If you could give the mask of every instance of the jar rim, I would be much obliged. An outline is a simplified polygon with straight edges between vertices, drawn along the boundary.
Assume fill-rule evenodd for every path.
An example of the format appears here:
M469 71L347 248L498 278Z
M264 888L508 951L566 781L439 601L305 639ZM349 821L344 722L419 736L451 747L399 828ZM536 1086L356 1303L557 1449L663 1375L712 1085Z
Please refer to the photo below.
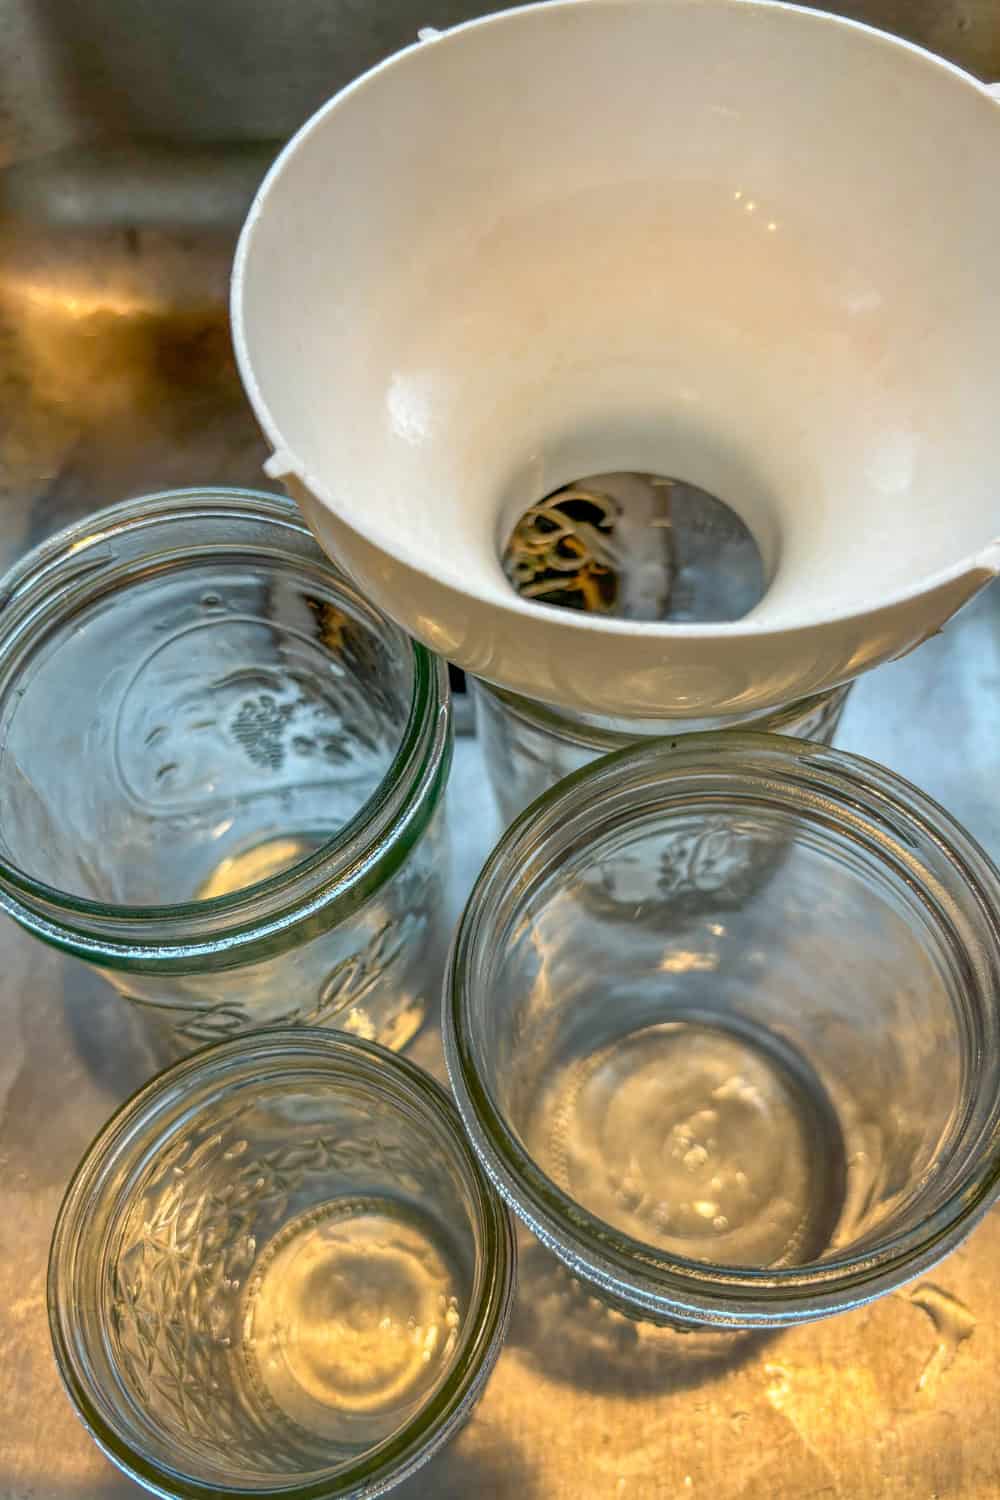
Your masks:
M451 755L451 706L445 665L361 595L346 574L325 557L293 501L283 494L238 488L206 487L155 492L108 506L56 532L14 564L0 584L0 656L16 641L42 595L51 615L54 611L50 593L54 575L73 558L66 586L95 574L101 563L87 565L86 552L113 536L182 517L239 516L276 524L295 532L315 549L315 562L334 584L395 635L411 657L412 683L408 716L393 759L375 790L336 834L306 858L261 881L205 900L135 906L91 900L38 880L0 854L0 906L42 940L100 967L150 973L197 964L211 969L231 967L276 954L344 920L399 867L425 829L444 791Z
M264 1029L203 1048L160 1072L126 1099L98 1132L73 1173L57 1214L48 1260L47 1303L50 1332L59 1375L69 1397L99 1447L125 1472L163 1496L208 1500L219 1495L218 1486L183 1476L147 1457L107 1419L72 1350L77 1306L76 1269L80 1242L89 1233L95 1191L124 1155L149 1154L142 1137L180 1096L202 1081L235 1082L243 1075L262 1076L262 1064L271 1064L267 1079L282 1076L276 1065L287 1060L289 1077L302 1070L329 1069L331 1076L388 1085L394 1095L405 1097L438 1126L462 1162L475 1189L473 1233L476 1247L478 1297L470 1310L469 1335L437 1390L412 1418L341 1472L288 1485L227 1488L225 1493L254 1500L276 1493L294 1500L324 1500L376 1492L411 1475L448 1439L478 1398L500 1352L513 1305L518 1251L511 1217L469 1144L456 1108L443 1087L420 1066L372 1041L316 1027L280 1027Z
M592 1214L548 1177L518 1140L478 1066L469 991L482 981L477 962L498 934L490 927L494 906L516 870L521 895L528 886L527 859L549 838L577 842L606 815L607 793L626 793L630 784L668 786L695 771L723 770L765 782L771 804L784 797L800 814L810 805L838 818L839 829L879 828L885 868L892 868L885 829L894 829L893 860L900 858L908 879L921 880L915 851L925 846L945 861L955 892L968 898L978 946L977 982L984 1008L1000 1023L1000 873L983 850L941 806L903 778L864 757L783 736L737 731L680 735L633 745L581 768L540 796L509 827L481 870L455 934L443 993L442 1028L448 1072L465 1127L494 1184L539 1240L612 1299L658 1319L740 1326L776 1326L801 1322L863 1304L934 1264L959 1242L1000 1194L1000 1100L995 1100L983 1132L989 1139L942 1202L918 1224L852 1252L795 1266L756 1269L687 1259L631 1237ZM923 890L933 890L929 873Z

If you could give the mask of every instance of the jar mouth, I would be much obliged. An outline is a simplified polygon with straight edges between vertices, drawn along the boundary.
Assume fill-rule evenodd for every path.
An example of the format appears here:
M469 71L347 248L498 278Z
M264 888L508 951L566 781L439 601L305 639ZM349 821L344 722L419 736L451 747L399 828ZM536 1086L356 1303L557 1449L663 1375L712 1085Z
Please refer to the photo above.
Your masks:
M472 1004L476 990L489 992L487 955L501 944L549 852L553 868L561 851L583 847L609 814L609 801L641 785L680 789L686 779L725 771L731 788L741 778L812 819L829 820L869 847L902 882L912 882L939 912L943 929L960 920L965 940L974 931L974 949L964 970L989 1035L974 1038L979 1053L988 1056L1000 1033L1000 875L985 854L944 810L913 786L873 762L807 742L767 734L728 731L717 734L691 734L625 749L579 770L542 796L512 823L482 870L456 932L445 983L442 1021L447 1069L467 1131L495 1185L536 1236L575 1271L615 1302L656 1320L740 1326L777 1326L805 1321L860 1305L920 1273L948 1253L1000 1195L1000 1099L979 1089L980 1118L970 1124L971 1106L967 1109L958 1169L945 1197L914 1225L866 1237L824 1258L761 1268L686 1258L628 1234L591 1212L547 1174L521 1140L492 1085ZM923 864L920 851L934 851L937 874Z
M310 545L315 557L297 560L303 572L317 568L395 640L411 661L411 686L408 714L394 755L375 790L324 844L282 871L237 889L202 899L154 904L110 903L78 895L34 877L0 854L0 904L37 936L94 964L150 971L196 960L219 968L247 962L257 953L269 956L345 919L398 867L423 832L440 799L449 770L451 737L450 699L445 664L376 610L320 551L292 500L277 493L209 488L158 492L111 506L59 532L21 559L0 586L3 626L0 655L12 647L44 611L49 620L91 583L106 559L109 540L181 517L189 521L250 521L278 527ZM263 553L265 545L235 541L228 551ZM164 931L164 941L149 940L158 927Z
M469 1413L498 1357L512 1308L516 1276L516 1244L511 1217L489 1184L465 1136L457 1111L442 1087L414 1063L371 1042L313 1027L280 1027L204 1048L153 1078L125 1102L100 1131L74 1173L58 1212L49 1258L47 1299L50 1330L59 1373L68 1395L100 1448L123 1470L157 1493L203 1500L219 1494L218 1484L186 1476L142 1453L111 1418L88 1371L86 1351L81 1354L76 1312L87 1303L87 1289L80 1286L81 1243L94 1219L93 1208L101 1191L123 1197L130 1168L148 1164L157 1151L156 1124L164 1127L163 1143L180 1116L187 1130L193 1115L181 1105L193 1088L211 1084L215 1100L225 1088L245 1092L259 1081L321 1079L356 1090L366 1084L421 1115L454 1155L473 1194L475 1259L473 1291L461 1341L444 1376L427 1401L402 1426L345 1466L326 1473L319 1469L301 1480L276 1477L273 1484L226 1486L226 1493L256 1498L278 1493L302 1500L325 1500L399 1482L426 1461ZM119 1203L102 1231L102 1243L110 1237L125 1205Z

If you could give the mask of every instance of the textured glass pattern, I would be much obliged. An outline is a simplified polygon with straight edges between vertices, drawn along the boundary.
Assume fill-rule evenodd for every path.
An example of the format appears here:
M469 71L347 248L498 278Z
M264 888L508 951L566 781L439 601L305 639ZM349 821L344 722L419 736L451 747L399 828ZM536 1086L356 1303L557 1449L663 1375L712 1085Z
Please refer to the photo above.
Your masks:
M147 1465L171 1493L170 1473L202 1485L265 1492L317 1481L328 1495L367 1493L366 1483L410 1466L465 1416L498 1350L512 1289L513 1243L505 1212L488 1190L444 1093L418 1070L369 1045L312 1029L276 1030L212 1049L155 1080L97 1140L68 1194L54 1240L51 1291L57 1354L82 1412L94 1414L104 1442L131 1473Z

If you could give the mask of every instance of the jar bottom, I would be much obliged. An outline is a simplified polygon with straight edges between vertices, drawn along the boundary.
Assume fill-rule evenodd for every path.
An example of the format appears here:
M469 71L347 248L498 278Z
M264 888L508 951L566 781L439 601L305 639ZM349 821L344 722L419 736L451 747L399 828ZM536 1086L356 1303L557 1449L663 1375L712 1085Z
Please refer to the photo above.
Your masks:
M846 1155L842 1129L824 1087L804 1058L762 1028L735 1027L677 1017L592 1044L583 1036L570 1054L547 1069L524 1133L525 1144L539 1165L566 1193L601 1220L639 1240L685 1258L714 1264L760 1268L804 1264L820 1257L833 1239L846 1199Z
M337 833L335 827L325 831L287 832L271 835L223 858L200 884L192 899L204 901L232 894L285 872L318 852Z
M346 1458L387 1438L432 1393L456 1346L469 1292L459 1266L433 1221L409 1204L370 1197L346 1197L322 1204L291 1221L264 1251L248 1283L243 1320L243 1358L253 1401L280 1426L320 1440L325 1455L338 1451Z

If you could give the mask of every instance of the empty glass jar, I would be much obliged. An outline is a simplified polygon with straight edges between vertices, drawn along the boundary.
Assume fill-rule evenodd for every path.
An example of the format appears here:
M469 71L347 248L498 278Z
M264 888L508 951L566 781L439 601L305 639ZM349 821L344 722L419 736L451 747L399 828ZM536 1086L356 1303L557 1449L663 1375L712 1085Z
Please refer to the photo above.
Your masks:
M675 719L622 720L594 714L582 715L532 700L476 679L472 684L476 702L477 731L491 788L504 823L508 823L527 805L567 775L595 759L643 739L680 733L739 728L794 736L830 745L838 728L851 684L787 704L765 713L714 721Z
M113 507L56 536L21 561L0 586L0 904L30 932L93 965L158 1023L172 1052L278 1021L329 1024L398 1048L411 1037L439 988L444 939L441 926L447 854L442 803L452 746L445 666L372 607L321 553L291 502L274 495L211 489L154 495Z
M467 1128L493 1180L533 1231L600 1295L635 1316L685 1325L773 1326L799 1322L858 1305L916 1276L952 1249L1000 1194L1000 874L961 828L917 789L872 763L799 740L734 732L663 739L607 757L562 781L506 832L478 878L457 934L446 989L444 1024L448 1068Z
M280 1028L205 1049L154 1079L116 1114L94 1141L66 1193L52 1241L48 1294L51 1331L60 1374L79 1415L107 1455L132 1477L167 1497L282 1496L313 1500L381 1494L421 1464L466 1418L500 1350L513 1296L515 1253L510 1219L480 1170L445 1091L414 1065L359 1039L308 1028Z

